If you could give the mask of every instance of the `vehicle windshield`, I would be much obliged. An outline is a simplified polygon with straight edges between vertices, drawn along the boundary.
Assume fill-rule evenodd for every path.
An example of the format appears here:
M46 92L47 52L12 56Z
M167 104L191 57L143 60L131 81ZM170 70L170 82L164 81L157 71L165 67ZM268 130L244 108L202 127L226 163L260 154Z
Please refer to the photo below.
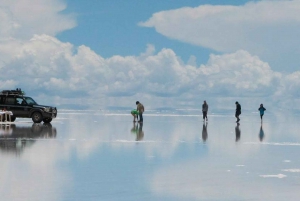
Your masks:
M24 98L28 105L37 105L37 103L30 97L24 97Z

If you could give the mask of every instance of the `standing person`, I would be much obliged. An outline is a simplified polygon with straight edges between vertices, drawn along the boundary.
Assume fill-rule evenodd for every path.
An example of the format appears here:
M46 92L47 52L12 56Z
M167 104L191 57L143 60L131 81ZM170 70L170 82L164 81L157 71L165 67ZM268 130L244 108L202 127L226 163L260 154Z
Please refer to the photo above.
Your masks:
M241 106L237 101L235 102L236 106L236 111L235 116L237 119L236 123L238 123L240 120L239 116L241 113Z
M266 110L263 106L263 104L260 104L260 107L257 109L260 111L260 115L261 121L261 123L263 118L264 112Z
M138 116L139 114L139 121L137 122L143 123L143 116L144 108L143 104L142 104L138 101L136 101L137 109L138 113L139 112Z
M206 102L205 100L202 106L203 120L204 122L206 117L206 121L208 121L207 115L208 109L208 104Z

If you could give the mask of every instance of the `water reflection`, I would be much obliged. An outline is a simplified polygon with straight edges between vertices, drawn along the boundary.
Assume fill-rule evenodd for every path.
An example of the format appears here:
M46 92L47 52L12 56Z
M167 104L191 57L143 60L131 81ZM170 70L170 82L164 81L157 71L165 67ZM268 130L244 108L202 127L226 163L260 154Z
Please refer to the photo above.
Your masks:
M134 121L133 126L131 130L131 134L132 133L136 135L136 141L140 141L143 140L144 136L143 125L143 123L135 123Z
M238 122L235 128L236 141L237 143L240 139L241 133L240 127L239 129L240 124Z
M206 141L208 137L207 128L207 123L204 122L203 125L202 134L202 138L203 142L207 142Z
M263 141L265 133L264 135L264 133L262 125L261 125L259 133L259 138L261 142Z
M36 140L34 139L47 138L56 138L56 136L57 132L55 127L54 127L49 123L47 124L33 124L32 126L28 127L22 126L18 126L14 124L6 125L0 125L0 149L2 152L21 153L25 147L29 147L33 144L34 144Z

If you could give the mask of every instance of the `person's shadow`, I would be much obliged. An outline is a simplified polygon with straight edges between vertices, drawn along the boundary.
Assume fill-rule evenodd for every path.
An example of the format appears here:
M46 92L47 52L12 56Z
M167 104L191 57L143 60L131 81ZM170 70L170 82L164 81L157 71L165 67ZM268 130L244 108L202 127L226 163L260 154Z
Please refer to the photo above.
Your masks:
M241 135L241 131L239 127L240 124L238 122L235 128L236 141L237 143L240 139Z
M202 136L203 143L204 141L205 143L208 137L207 128L207 123L203 123Z
M264 131L262 127L262 125L261 125L259 133L259 138L261 142L263 141L264 137L265 136Z
M131 132L135 134L136 136L136 141L140 141L143 140L144 136L143 125L143 123L138 123L140 124L134 123L133 124L133 128L132 126Z

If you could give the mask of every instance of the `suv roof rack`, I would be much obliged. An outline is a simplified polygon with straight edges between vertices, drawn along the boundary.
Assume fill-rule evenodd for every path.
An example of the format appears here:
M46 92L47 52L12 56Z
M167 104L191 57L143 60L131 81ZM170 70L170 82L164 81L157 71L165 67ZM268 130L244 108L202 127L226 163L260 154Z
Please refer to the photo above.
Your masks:
M6 95L24 95L25 93L20 89L22 88L18 88L15 90L2 90L1 94Z

